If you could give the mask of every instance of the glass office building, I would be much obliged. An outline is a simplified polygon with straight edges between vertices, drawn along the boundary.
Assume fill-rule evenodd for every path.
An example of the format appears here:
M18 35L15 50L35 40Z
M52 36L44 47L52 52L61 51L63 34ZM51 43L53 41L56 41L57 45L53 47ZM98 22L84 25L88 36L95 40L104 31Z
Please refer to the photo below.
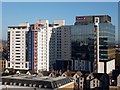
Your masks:
M72 26L71 30L71 34L72 52L73 66L75 70L77 69L82 71L93 72L91 71L100 72L98 71L103 72L105 71L108 72L112 69L110 68L114 69L114 64L113 66L114 61L113 61L115 58L115 27L111 22L111 17L107 15L102 15L98 16L77 16L76 19L75 25ZM96 59L97 53L96 55L96 50L95 50L97 46L96 45L97 40L95 26L95 17L98 17L99 19L99 46L98 44L99 50L99 58L98 63L96 63ZM106 62L106 65L103 63ZM112 63L110 66L110 62ZM108 67L111 66L113 67ZM113 62L111 62L112 60ZM100 66L102 67L99 67Z

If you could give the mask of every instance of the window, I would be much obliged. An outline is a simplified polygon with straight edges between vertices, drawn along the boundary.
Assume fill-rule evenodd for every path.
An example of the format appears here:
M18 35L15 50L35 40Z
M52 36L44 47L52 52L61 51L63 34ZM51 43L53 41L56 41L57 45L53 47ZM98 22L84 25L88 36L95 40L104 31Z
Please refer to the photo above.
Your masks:
M8 63L8 67L10 67L10 63Z
M16 31L16 33L20 33L20 31Z
M19 57L21 56L17 56L15 57Z
M20 61L20 59L15 59L16 61Z
M99 87L99 84L97 84L97 87Z
M19 48L21 47L17 47L15 48Z
M17 50L15 51L19 51L21 50Z
M26 69L27 67L27 62L26 64Z
M16 39L21 39L18 37L16 37Z
M19 54L21 53L17 53L15 54Z
M77 74L76 77L77 79Z
M19 45L21 44L17 44L15 45Z
M15 66L15 68L20 68L20 66Z
M16 42L20 42L20 40L16 40Z
M16 34L16 36L20 36L20 34Z
M19 64L21 63L17 63L15 64Z

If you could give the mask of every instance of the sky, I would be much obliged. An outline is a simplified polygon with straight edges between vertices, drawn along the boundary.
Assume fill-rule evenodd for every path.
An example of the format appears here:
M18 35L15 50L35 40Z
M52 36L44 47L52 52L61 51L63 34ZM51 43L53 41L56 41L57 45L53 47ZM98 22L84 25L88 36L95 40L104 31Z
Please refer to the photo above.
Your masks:
M35 23L37 20L42 19L48 19L51 24L53 20L64 19L67 25L73 25L75 21L75 16L79 16L94 15L110 15L112 18L112 22L116 27L116 32L118 28L118 3L116 2L58 2L60 3L56 2L22 2L3 2L2 5L2 38L5 39L7 38L7 29L8 25L17 25L22 22L29 22L31 24ZM116 34L117 36L117 33Z
M0 0L3 2L118 2L120 0Z

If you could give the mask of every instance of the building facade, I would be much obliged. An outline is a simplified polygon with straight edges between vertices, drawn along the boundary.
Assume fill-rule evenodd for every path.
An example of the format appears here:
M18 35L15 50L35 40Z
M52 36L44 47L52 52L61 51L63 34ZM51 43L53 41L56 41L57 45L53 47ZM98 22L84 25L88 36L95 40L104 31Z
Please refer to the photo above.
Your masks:
M120 46L116 46L116 50L115 59L116 57L115 62L115 68L118 70L120 70L120 62L119 64L120 60Z
M99 16L77 16L76 19L75 25L72 26L71 32L72 50L72 56L73 62L77 60L80 62L82 61L80 60L84 60L85 63L86 61L86 65L84 65L88 68L84 69L84 71L92 72L91 71L102 73L105 72L109 73L113 69L115 69L115 27L113 24L112 26L111 17L107 15L101 15ZM81 64L79 67L80 71L81 70L83 69L80 69L85 67L81 67L82 63ZM91 70L88 69L90 68Z
M40 21L38 23L38 35L37 42L38 40L37 48L38 46L37 51L37 60L38 58L37 65L37 72L38 70L43 71L49 71L49 60L50 62L49 55L49 42L51 35L51 31L48 26L49 25L47 20L44 21L44 20Z
M74 70L78 70L90 72L92 71L91 65L94 58L94 28L92 24L77 24L76 22L76 24L72 26L71 31L71 42L72 46L71 44L72 50L72 56L71 56L73 60L73 66L74 64L73 68Z
M59 54L56 52L57 48L58 45L56 43L57 33L56 33L58 29L55 28L63 26L65 21L63 20L56 20L51 24L49 24L48 20L40 20L38 21L34 24L30 26L30 30L28 36L28 40L29 46L28 44L29 51L29 55L28 53L29 57L30 65L30 69L34 70L35 72L44 71L52 71L50 70L55 69L56 61L56 56Z
M117 77L117 86L120 86L120 73Z
M39 31L35 30L34 29L34 24L30 25L30 31L29 29L27 38L28 44L28 53L27 53L29 61L29 69L35 71L36 73L37 69L37 32Z
M22 24L15 26L8 26L8 62L6 66L6 68L11 68L16 69L25 70L29 69L29 62L27 58L27 43L26 36L27 38L27 33L29 30L29 24L27 23L22 23Z
M109 78L108 74L100 73L90 73L86 78L85 86L87 86L83 88L85 88L85 90L95 89L96 90L109 90Z
M0 58L0 72L3 72L5 70L6 66L6 60L2 58Z
M31 68L34 72L43 71L49 71L49 60L50 62L49 57L49 40L51 36L51 31L53 30L50 30L48 20L40 20L38 21L34 24L30 26L30 28L28 36L28 40L29 46L28 44L29 48L28 46L29 51L28 56L29 54L30 64L30 70Z
M55 50L55 54L56 68L57 70L61 70L60 69L64 71L68 69L68 68L72 68L71 65L72 65L71 58L71 26L65 25L66 26L61 26L53 29L55 33L54 34L54 40L55 38L54 42L55 40L54 46Z
M75 88L78 88L78 86L80 90L83 90L84 88L84 79L85 79L82 73L78 71L77 73L76 71L76 73L73 77L75 84L77 87Z
M76 21L74 25L65 25L65 21L63 20L56 20L51 24L49 24L48 20L38 20L35 24L31 24L30 26L26 23L27 24L23 24L16 26L9 26L8 29L8 51L9 53L8 58L8 62L7 66L8 68L21 69L30 69L36 71L34 72L43 71L49 71L53 69L61 70L61 69L65 71L66 70L68 69L79 70L87 72L92 72L92 71L100 73L106 72L108 73L113 69L115 69L115 27L112 23L111 21L111 17L107 15L102 15L98 16L78 16L76 17Z

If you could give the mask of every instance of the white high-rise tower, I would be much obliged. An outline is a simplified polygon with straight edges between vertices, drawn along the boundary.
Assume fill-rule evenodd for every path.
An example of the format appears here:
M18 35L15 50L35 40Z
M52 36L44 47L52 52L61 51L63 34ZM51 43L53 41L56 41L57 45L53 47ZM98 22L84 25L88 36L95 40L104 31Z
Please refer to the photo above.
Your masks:
M15 26L8 26L8 61L6 67L6 68L10 68L22 70L26 70L29 69L29 63L26 57L27 57L26 52L27 54L27 40L26 42L27 33L29 30L29 24L27 23L22 23L22 24Z

